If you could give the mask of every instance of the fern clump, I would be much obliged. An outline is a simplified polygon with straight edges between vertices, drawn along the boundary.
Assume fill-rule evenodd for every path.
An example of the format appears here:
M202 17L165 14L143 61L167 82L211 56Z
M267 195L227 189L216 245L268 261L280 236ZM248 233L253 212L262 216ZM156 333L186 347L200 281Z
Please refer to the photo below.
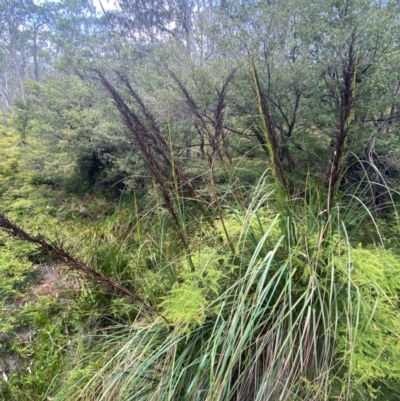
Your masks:
M184 262L178 279L160 305L166 318L174 325L180 327L182 331L187 332L192 327L197 325L201 326L207 317L216 313L218 309L215 305L213 309L210 306L219 295L223 279L227 277L224 272L223 259L220 253L213 249L205 246L192 255L188 255Z
M379 386L386 382L398 381L400 377L400 368L394 361L400 357L399 297L400 293L400 258L390 251L378 246L363 247L359 245L350 250L349 254L337 261L338 281L343 283L343 292L346 296L341 299L343 308L338 335L337 352L343 359L347 370L347 376L352 382L352 388L360 394L366 391L373 396L379 396Z

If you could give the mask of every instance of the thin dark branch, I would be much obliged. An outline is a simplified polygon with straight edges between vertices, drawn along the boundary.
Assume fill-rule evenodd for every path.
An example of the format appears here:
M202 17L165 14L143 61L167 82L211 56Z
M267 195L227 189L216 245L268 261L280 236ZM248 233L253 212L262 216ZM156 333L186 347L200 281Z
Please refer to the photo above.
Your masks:
M120 284L105 276L86 264L70 255L66 250L54 244L49 243L45 239L31 235L20 227L13 223L3 215L0 214L0 229L7 233L9 235L20 240L35 244L39 248L42 253L51 255L60 263L75 271L79 272L94 282L111 289L120 297L128 298L143 306L148 310L158 315L168 322L165 317L164 317L151 306L142 298L138 295Z

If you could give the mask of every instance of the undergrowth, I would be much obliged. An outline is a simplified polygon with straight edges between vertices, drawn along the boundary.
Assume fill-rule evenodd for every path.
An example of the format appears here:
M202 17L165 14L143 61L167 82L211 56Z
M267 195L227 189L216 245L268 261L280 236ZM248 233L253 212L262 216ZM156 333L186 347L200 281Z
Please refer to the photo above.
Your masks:
M355 195L339 195L328 211L326 190L310 182L305 184L304 197L289 198L267 169L252 188L233 176L229 184L207 188L209 195L203 206L210 214L206 216L183 201L180 193L171 189L176 215L172 217L156 189L141 197L133 192L111 201L94 194L81 198L37 181L22 163L19 151L30 143L21 144L15 132L0 132L0 145L8 151L1 161L1 211L34 233L62 243L78 258L125 288L136 293L156 310L156 315L140 306L58 267L59 279L68 283L58 294L38 292L42 277L34 276L38 265L51 265L51 258L37 253L33 246L2 236L0 245L1 315L0 334L2 339L1 366L3 376L0 393L3 400L155 400L159 401L236 400L351 400L398 399L400 372L397 362L400 355L399 325L400 263L397 241L396 208L392 201L384 219ZM212 201L217 193L219 200L218 210ZM179 221L182 236L175 233Z

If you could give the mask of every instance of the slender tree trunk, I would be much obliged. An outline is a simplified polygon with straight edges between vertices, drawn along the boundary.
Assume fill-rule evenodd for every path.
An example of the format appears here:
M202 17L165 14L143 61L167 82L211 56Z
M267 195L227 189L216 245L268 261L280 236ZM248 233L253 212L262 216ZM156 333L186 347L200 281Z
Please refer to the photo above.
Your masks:
M205 56L206 60L213 54L215 46L214 41L210 36L211 35L207 35L206 40L206 51ZM213 0L208 0L208 8L206 12L207 14L207 24L211 25L214 19L214 7Z
M1 98L2 114L2 124L5 125L7 124L6 110L6 106L3 91L1 87L1 95L0 93Z
M352 119L354 112L355 100L357 56L354 51L355 36L356 32L354 31L351 36L351 40L349 44L348 57L347 61L343 63L342 70L342 77L339 89L338 104L338 129L335 141L335 151L329 169L329 182L328 211L333 207L333 202L340 176L343 170L343 164L344 158L347 148Z
M189 0L184 0L183 3L183 29L185 34L186 44L186 51L190 56L192 49L191 50L192 45L192 9L190 5L189 4Z
M3 73L1 78L0 85L0 95L2 114L2 124L5 125L7 124L7 116L8 102L7 95L6 82L6 78L5 73Z
M35 79L38 83L39 81L39 72L38 59L38 55L37 36L37 32L35 29L34 36L34 46L33 50L34 54L33 53L34 65L34 71Z

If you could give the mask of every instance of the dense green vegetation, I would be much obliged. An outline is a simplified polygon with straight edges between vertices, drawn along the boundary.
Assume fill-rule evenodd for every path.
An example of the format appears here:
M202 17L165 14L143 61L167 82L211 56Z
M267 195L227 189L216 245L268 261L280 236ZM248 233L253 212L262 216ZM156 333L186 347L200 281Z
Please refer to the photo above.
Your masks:
M273 400L396 400L400 398L400 219L399 215L400 159L400 8L397 1L358 0L208 1L119 0L111 10L96 9L90 0L58 1L6 0L0 4L0 99L2 106L0 141L0 400L256 401Z

